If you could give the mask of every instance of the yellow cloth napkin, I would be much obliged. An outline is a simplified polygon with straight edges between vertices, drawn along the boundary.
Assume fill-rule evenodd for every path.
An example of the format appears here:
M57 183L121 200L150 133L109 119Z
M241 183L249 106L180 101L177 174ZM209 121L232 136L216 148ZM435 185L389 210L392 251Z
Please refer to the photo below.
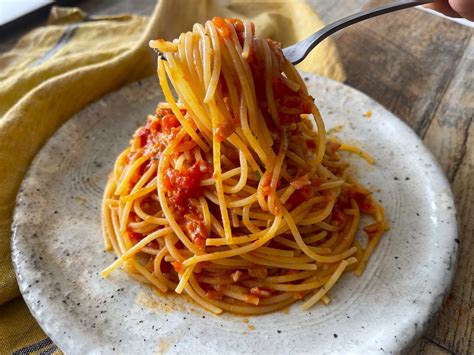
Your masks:
M14 49L0 56L0 283L0 353L9 353L17 351L22 354L60 351L45 335L34 320L20 296L10 258L10 245L12 214L18 189L29 164L46 140L72 115L92 101L125 84L154 74L156 62L153 52L148 48L148 40L158 38L173 39L182 32L191 29L193 24L218 16L249 19L255 22L258 35L270 37L287 45L298 41L324 25L311 7L301 0L279 1L206 0L195 2L184 0L160 0L150 19L127 15L89 19L80 9L53 8L48 26L36 29L22 38ZM345 80L344 71L333 43L327 39L298 67L305 71L317 73L338 80Z

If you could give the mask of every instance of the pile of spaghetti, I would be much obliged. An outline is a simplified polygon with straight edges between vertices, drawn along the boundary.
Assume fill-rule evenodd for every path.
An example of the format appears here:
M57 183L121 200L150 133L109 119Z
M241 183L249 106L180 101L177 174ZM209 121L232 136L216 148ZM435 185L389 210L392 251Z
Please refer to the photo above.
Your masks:
M328 292L344 272L352 270L358 275L362 273L374 248L387 228L383 209L371 196L370 192L348 175L348 163L341 158L340 150L352 151L371 161L370 157L356 148L327 137L321 116L296 69L283 56L280 44L268 39L257 39L253 24L234 19L215 18L204 25L198 24L172 42L153 40L149 45L158 51L158 77L166 102L159 103L154 114L149 116L146 125L135 132L129 147L118 157L105 189L102 208L102 219L106 249L114 251L118 259L101 273L105 277L120 266L134 278L162 292L173 290L179 294L184 293L204 308L215 313L226 311L243 314L262 314L282 308L300 299L304 300L304 310L319 302L330 303ZM357 242L356 236L363 213L374 220L363 227L367 242Z

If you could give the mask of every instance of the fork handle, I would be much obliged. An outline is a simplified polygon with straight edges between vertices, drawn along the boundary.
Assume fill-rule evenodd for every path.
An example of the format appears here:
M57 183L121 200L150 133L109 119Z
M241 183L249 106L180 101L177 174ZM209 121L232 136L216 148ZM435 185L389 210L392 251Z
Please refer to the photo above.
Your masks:
M432 0L430 1L403 1L379 7L375 9L371 9L359 12L336 21L331 24L324 27L310 36L298 43L298 46L302 46L304 50L304 54L300 56L300 58L291 62L296 65L301 62L314 47L329 36L342 29L351 25L367 19L388 13L419 5L436 2ZM288 49L292 47L291 45Z

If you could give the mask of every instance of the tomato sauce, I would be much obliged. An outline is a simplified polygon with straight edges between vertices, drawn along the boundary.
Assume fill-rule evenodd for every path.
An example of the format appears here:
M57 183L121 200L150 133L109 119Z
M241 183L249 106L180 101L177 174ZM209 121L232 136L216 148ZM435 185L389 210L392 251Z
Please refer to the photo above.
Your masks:
M332 213L332 219L331 224L343 228L348 222L348 216L344 214L342 209L337 205L336 205Z
M279 121L281 125L289 125L293 123L298 123L301 119L300 114L311 113L312 105L314 100L310 95L305 95L301 89L295 91L287 85L287 80L282 73L285 60L282 53L280 44L267 39L270 48L276 55L279 60L279 72L273 74L272 81L272 85ZM272 120L269 110L268 102L266 96L265 69L265 63L264 58L258 56L255 52L251 52L248 61L253 76L256 91L257 101L262 114L267 122Z
M279 120L281 125L288 125L294 123L298 123L301 119L300 114L310 114L314 100L311 96L307 95L300 89L296 91L288 86L287 80L282 73L285 61L281 48L281 44L268 39L266 40L271 50L275 53L278 59L278 72L273 73L272 82L272 86ZM269 129L273 131L277 131L269 111L269 107L266 95L265 68L265 58L259 56L253 48L251 48L247 61L253 76L258 105ZM245 35L244 26L241 20L237 19L223 19L219 17L214 17L213 22L220 35L224 37L231 37L231 31L228 24L234 28L241 46L244 46L244 39ZM254 26L251 32L255 32Z
M170 168L165 172L164 183L170 195L170 202L180 207L187 206L188 199L192 198L196 198L202 195L203 188L200 185L201 181L207 176L211 176L211 169L210 164L204 161L196 161L192 166L182 171Z
M213 289L209 289L206 293L206 297L212 299L218 300L222 300L223 296L223 295L220 291Z
M370 192L360 190L356 188L343 188L340 196L338 201L338 205L342 208L352 208L351 201L352 199L356 202L361 212L369 214L375 214L376 210L372 200Z
M198 248L203 249L205 248L205 241L207 237L207 229L204 223L202 215L200 213L196 213L196 211L191 211L193 212L186 215L186 221L182 224L184 225L184 229L191 238L193 242Z
M219 17L214 17L213 20L214 25L215 25L218 32L222 37L228 37L230 36L230 32L228 28L224 19Z
M370 194L363 193L358 191L351 190L349 194L352 199L354 199L359 207L360 211L366 213L370 214L374 214L375 212L375 208L373 204L371 199Z
M313 192L311 186L307 185L300 189L295 191L290 197L287 201L291 206L295 207L308 200L313 196Z
M143 234L139 233L132 232L128 232L128 235L131 241L135 243L136 243L142 240L145 236Z
M184 267L183 268L183 264L179 261L174 261L172 262L171 263L171 264L176 272L179 273L181 273L182 272Z
M180 122L170 109L157 109L154 116L148 119L146 126L139 128L135 133L132 142L132 146L134 149L129 154L129 159L132 160L142 156L155 157L159 155L174 138L179 130L180 126ZM183 115L186 114L186 110L180 110Z
M164 182L170 206L177 221L192 240L194 244L203 249L208 234L201 214L196 207L192 205L191 200L202 195L204 189L200 186L201 180L212 175L212 166L205 161L200 160L183 170L168 168L164 175ZM127 158L132 160L142 156L147 156L151 158L148 164L142 164L131 179L131 188L135 184L153 162L160 160L160 154L170 143L179 131L181 124L172 110L158 108L154 116L149 118L146 125L136 131L132 143L132 151ZM178 155L193 148L196 144L188 137L184 137L173 154ZM151 199L142 201L142 209L149 214L154 215L159 208L159 203ZM143 234L129 232L130 237L135 243L143 239ZM186 110L180 109L181 114L186 115Z
M220 17L214 17L212 20L219 34L223 37L230 37L231 33L226 24L230 24L235 30L242 47L244 44L244 26L243 22L239 19L233 18L228 18L224 19ZM254 34L254 26L252 23L252 31Z
M180 126L180 123L177 118L174 114L167 114L162 118L161 122L162 130L165 133L171 133L172 128L176 128Z
M313 140L306 140L306 144L308 148L309 149L314 150L316 147L316 142Z
M373 239L374 238L380 233L383 231L383 227L378 223L375 223L368 225L363 228L364 231L367 235L369 240Z
M207 229L204 223L202 214L192 204L190 199L201 197L204 188L200 186L202 179L212 176L212 169L209 163L202 161L196 161L193 165L182 171L170 168L165 173L164 180L164 184L168 192L168 198L175 217L178 223L182 226L184 230L191 239L195 245L204 250L206 240L208 233Z

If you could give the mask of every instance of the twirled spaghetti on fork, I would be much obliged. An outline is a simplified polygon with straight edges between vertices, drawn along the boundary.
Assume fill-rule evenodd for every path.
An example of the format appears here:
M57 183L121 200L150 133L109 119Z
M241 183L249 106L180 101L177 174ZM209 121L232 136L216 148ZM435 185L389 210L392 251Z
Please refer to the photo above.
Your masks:
M197 303L215 313L227 311L244 314L262 314L282 308L300 299L304 299L304 310L319 302L329 303L328 292L344 272L351 270L360 275L379 240L388 227L383 209L371 196L370 192L348 175L349 164L340 157L339 150L354 151L372 163L372 158L356 148L327 137L321 116L296 68L284 58L279 44L269 39L256 38L253 23L232 19L215 18L204 25L195 24L193 29L172 42L161 40L150 41L150 46L160 52L158 60L158 77L166 102L159 103L155 113L149 116L146 125L135 132L129 147L117 159L105 190L102 208L102 219L106 248L113 251L119 258L101 273L104 277L120 266L136 279L162 292L173 290L180 294L184 292ZM364 247L356 239L362 213L372 217L373 223L364 227L368 242Z

